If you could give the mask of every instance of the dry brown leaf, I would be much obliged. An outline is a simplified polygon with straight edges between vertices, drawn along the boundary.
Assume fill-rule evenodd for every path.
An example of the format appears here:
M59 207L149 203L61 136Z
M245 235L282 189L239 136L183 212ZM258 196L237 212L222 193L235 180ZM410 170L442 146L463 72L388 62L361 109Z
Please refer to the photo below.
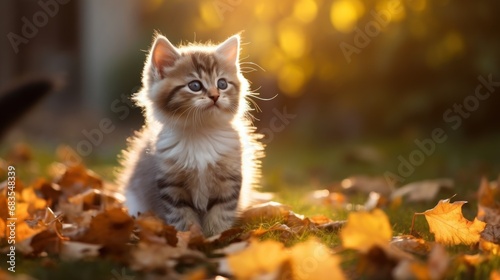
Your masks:
M64 170L60 176L56 179L56 183L60 186L62 192L67 196L71 196L76 195L83 192L88 189L102 189L103 183L100 177L92 171L87 169L83 164L76 165L66 166Z
M445 189L449 189L453 188L453 180L446 178L441 178L443 179L426 180L415 182L410 183L401 187L395 190L391 195L391 199L395 199L406 196L408 201L412 202L431 201L435 199L440 190Z
M123 250L130 238L130 235L134 226L134 220L121 208L113 208L115 209L110 209L99 214L93 218L87 231L78 241L86 243L97 244L102 245L111 251L115 251L119 252Z
M235 228L231 228L219 234L206 239L207 243L213 247L220 247L229 244L233 242L239 242L242 240L241 237L244 231L246 231L242 228L236 227ZM248 233L247 236L249 236Z
M44 230L37 234L31 238L30 246L32 249L32 254L37 255L43 252L50 254L58 254L60 251L60 246L61 240L58 235L54 231Z
M285 224L284 224L277 223L270 227L271 228L264 229L262 226L255 230L251 232L251 236L255 237L259 237L267 233L273 232L273 237L282 242L286 242L288 240L297 236L298 231L293 230Z
M393 271L393 277L396 279L407 279L430 280L435 280L444 279L450 264L450 259L447 252L445 248L439 244L435 244L432 249L429 255L427 262L405 260L399 263L397 267Z
M305 279L318 280L323 279L327 280L332 279L338 279L340 280L345 279L344 275L339 265L340 263L340 258L332 254L329 249L319 242L313 239L307 241L296 245L290 249L290 262L293 279Z
M393 192L393 188L387 181L384 177L379 177L357 176L353 176L343 180L341 183L342 188L347 191L354 192L359 192L367 194L371 192L377 192L383 196L387 197Z
M443 279L449 267L450 263L450 258L445 248L439 244L435 244L432 249L429 256L427 263L430 279Z
M135 221L139 229L139 237L141 241L146 242L168 244L171 246L176 246L178 241L177 234L177 230L172 226L168 225L162 220L155 216L151 214L141 214Z
M47 202L48 206L54 208L57 204L58 203L61 192L58 185L56 184L51 183L46 180L42 178L39 178L33 183L32 188L36 191L38 191Z
M251 222L266 220L276 221L277 220L281 220L285 219L288 215L290 211L290 207L284 205L277 202L272 201L266 203L255 205L250 208L246 209L242 214L242 220L244 223Z
M431 246L428 242L421 238L417 238L410 235L400 236L394 237L390 244L391 247L396 247L405 252L422 256L427 256L431 250Z
M324 215L316 215L308 218L310 219L310 220L317 225L320 225L330 223L334 221Z
M465 201L458 201L451 203L449 198L445 200L441 200L434 208L421 213L416 213L416 215L424 215L429 225L430 230L434 235L437 242L447 245L453 245L464 244L469 245L479 242L480 234L487 224L475 218L473 222L467 220L463 215L461 209Z
M202 261L206 258L203 253L184 248L174 247L164 244L153 244L140 242L132 251L131 266L132 269L144 271L160 271L164 273L172 272L172 268L178 263L180 257L184 257L193 260ZM171 261L175 259L176 261Z
M366 253L371 247L375 246L386 247L391 239L392 237L392 228L386 215L381 209L376 209L370 212L354 212L349 214L347 223L341 231L340 236L343 248L354 249Z
M498 182L490 182L485 178L483 178L480 185L478 192L478 219L487 223L491 225L500 225L500 191L498 186Z
M486 224L486 226L482 233L481 234L481 239L483 239L489 242L491 242L496 244L500 244L500 225L496 224L494 225L490 224Z
M286 252L282 243L270 240L260 242L254 241L244 250L228 256L228 261L232 274L238 279L253 279L254 277L258 277L263 274L278 272L283 264L288 258L288 254Z

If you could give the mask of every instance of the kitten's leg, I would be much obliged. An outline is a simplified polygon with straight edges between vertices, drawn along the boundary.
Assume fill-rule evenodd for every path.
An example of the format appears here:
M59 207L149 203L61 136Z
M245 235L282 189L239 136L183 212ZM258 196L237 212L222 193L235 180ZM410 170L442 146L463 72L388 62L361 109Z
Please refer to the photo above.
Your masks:
M157 181L160 192L162 203L166 211L165 212L164 218L167 223L173 226L178 230L183 231L187 231L192 226L200 226L200 219L195 207L189 198L189 195L184 188L184 184L181 182L170 181L162 179Z
M220 196L210 199L207 208L207 213L204 217L203 224L203 231L206 236L218 234L230 228L233 224L236 217L236 209L237 209L240 192L239 186L238 184L238 188L233 189L231 193L227 194L221 194Z

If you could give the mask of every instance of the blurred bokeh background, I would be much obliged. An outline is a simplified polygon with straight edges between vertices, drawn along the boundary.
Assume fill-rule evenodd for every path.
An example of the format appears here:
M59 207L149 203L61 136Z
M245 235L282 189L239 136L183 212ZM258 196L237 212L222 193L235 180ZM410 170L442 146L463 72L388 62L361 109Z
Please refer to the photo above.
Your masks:
M0 86L5 87L18 78L29 75L51 75L64 79L64 86L47 98L2 141L3 151L20 140L50 152L63 143L77 150L82 141L91 142L86 135L99 129L102 119L109 119L114 129L102 133L102 140L92 144L83 157L87 162L116 164L116 156L125 145L127 137L142 125L143 119L139 110L131 106L128 97L139 89L142 66L155 29L165 35L175 44L191 42L219 42L240 31L243 39L242 61L256 63L245 74L254 89L264 100L256 100L262 112L255 111L256 125L265 136L268 156L264 162L265 185L273 186L284 180L293 184L327 184L355 174L382 176L390 172L404 179L400 184L419 178L452 177L464 183L477 182L480 176L496 177L500 170L500 85L500 25L498 19L500 2L491 0L465 1L437 0L300 0L279 1L259 0L39 0L5 0L0 2ZM432 138L434 129L441 129L446 137L444 143L438 143L424 159L410 158L421 148L414 142ZM406 159L415 169L410 175L400 174L401 158Z

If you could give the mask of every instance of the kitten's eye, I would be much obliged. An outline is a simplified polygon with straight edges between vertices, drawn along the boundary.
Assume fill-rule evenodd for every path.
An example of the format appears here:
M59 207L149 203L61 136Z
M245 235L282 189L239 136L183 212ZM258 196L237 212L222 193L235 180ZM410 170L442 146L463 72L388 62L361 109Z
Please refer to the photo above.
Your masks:
M223 78L219 79L217 82L217 86L218 88L223 90L227 88L228 86L228 85L227 81Z
M202 85L200 81L194 80L196 81L193 81L189 83L188 84L189 89L195 92L197 92L201 90L203 86Z

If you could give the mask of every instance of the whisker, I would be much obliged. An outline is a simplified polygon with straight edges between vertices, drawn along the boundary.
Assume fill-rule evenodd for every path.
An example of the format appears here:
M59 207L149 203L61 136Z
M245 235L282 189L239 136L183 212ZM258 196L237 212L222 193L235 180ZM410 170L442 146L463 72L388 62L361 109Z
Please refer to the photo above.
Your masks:
M265 72L265 69L256 63L252 62L248 62L242 61L244 62L240 62L240 65L251 65L256 67L261 70Z

